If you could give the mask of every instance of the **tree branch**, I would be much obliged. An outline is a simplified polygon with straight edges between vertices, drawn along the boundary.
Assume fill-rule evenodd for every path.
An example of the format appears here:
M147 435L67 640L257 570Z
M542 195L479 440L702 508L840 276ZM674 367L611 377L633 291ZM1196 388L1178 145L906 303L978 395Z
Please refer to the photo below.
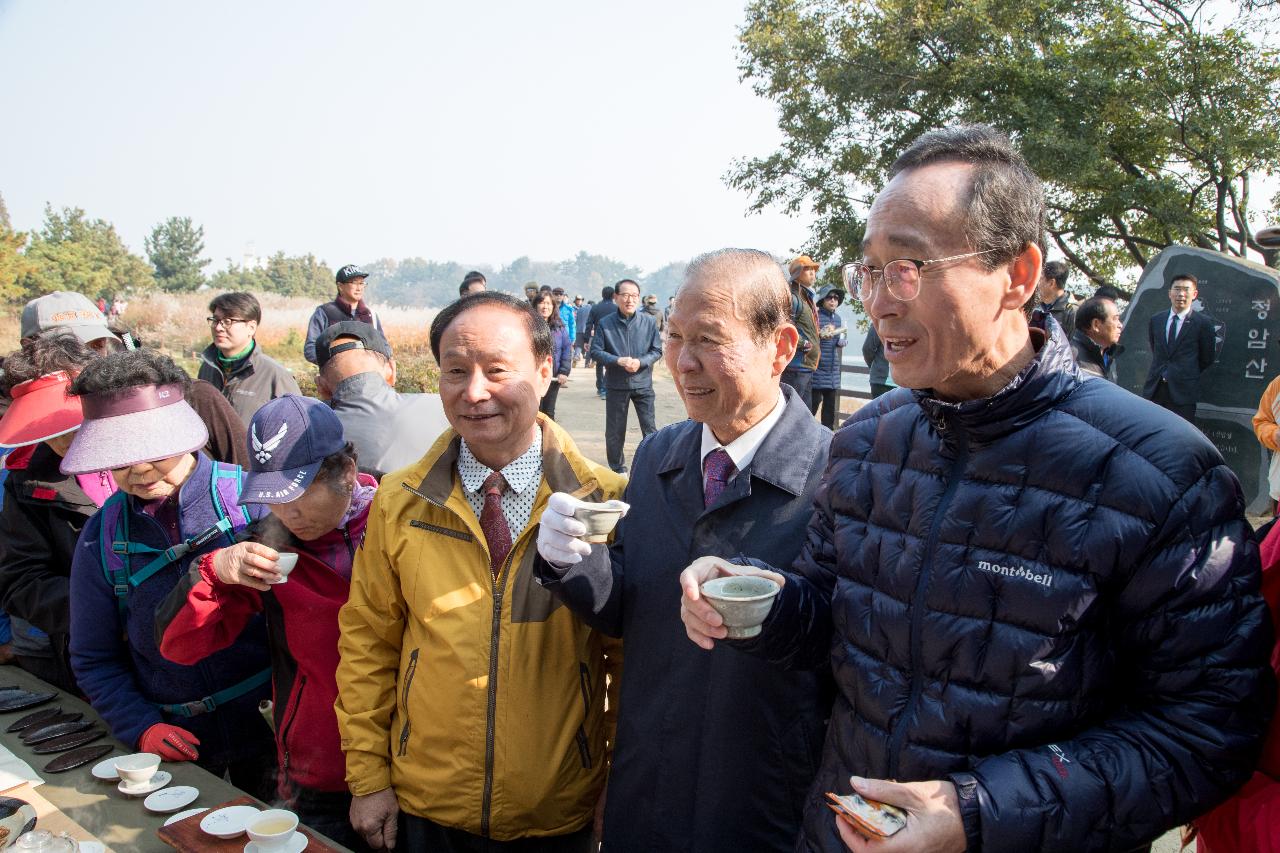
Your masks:
M1139 266L1145 267L1148 262L1148 260L1139 247L1133 236L1131 235L1121 219L1117 216L1112 215L1109 218L1115 226L1126 249L1135 260Z

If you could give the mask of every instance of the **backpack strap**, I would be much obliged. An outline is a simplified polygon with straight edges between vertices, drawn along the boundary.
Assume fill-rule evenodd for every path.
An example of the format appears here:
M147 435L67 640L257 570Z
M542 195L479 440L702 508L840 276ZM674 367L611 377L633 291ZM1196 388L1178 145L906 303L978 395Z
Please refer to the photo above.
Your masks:
M104 503L102 529L113 531L110 548L106 547L107 537L102 535L102 562L108 583L112 586L121 616L125 615L130 588L139 586L162 569L221 536L225 536L230 544L237 542L237 535L250 525L250 519L238 502L244 472L236 466L215 462L210 482L211 498L219 519L215 524L194 536L163 550L132 541L124 492L117 492ZM141 569L130 574L127 557L146 554L156 555Z
M210 485L212 499L220 521L226 519L230 521L231 527L227 534L234 544L235 539L232 531L237 532L249 526L252 522L244 508L239 502L244 480L244 471L236 465L215 461L213 465L213 474Z
M218 707L251 691L267 683L271 677L271 669L268 667L241 681L236 684L199 699L183 703L156 705L161 711L178 716L187 718L211 712Z
M112 586L117 602L119 615L124 615L129 588L127 567L124 556L127 552L128 536L126 493L118 490L106 500L100 510L101 516L99 535L100 561L108 584Z

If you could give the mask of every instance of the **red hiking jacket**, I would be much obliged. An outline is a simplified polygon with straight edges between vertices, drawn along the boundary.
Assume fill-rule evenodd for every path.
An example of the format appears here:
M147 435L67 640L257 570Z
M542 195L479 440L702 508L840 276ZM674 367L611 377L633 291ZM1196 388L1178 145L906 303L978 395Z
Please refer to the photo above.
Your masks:
M1272 720L1257 768L1245 786L1228 800L1195 822L1198 833L1198 853L1242 853L1247 850L1256 853L1280 853L1280 714ZM1271 611L1273 625L1280 627L1280 524L1275 524L1261 544L1262 593ZM1272 667L1280 678L1280 642L1276 644L1271 657Z
M296 786L319 791L346 791L344 756L340 746L334 706L337 693L335 672L338 664L338 612L348 599L353 555L363 539L372 492L359 487L377 487L374 478L361 473L357 493L368 491L348 523L309 543L295 539L285 549L297 551L300 560L285 582L264 593L242 585L226 584L217 579L212 566L213 552L199 559L199 574L189 573L156 612L161 655L172 661L190 665L231 644L249 619L258 612L266 612L272 664L275 733L280 771L278 787L281 798L292 801Z

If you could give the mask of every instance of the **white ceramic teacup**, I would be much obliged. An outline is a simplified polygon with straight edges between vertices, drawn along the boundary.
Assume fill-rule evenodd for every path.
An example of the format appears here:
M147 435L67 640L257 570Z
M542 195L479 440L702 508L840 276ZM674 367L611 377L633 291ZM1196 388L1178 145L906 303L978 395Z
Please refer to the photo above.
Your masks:
M276 570L281 576L279 580L272 583L285 583L289 574L296 566L299 554L291 552L279 552L276 565Z
M261 812L250 820L247 825L247 834L259 851L284 851L290 844L296 832L299 821L297 815L285 809L269 809Z
M140 788L146 786L157 773L162 757L154 753L138 753L122 757L115 762L116 771L127 788Z

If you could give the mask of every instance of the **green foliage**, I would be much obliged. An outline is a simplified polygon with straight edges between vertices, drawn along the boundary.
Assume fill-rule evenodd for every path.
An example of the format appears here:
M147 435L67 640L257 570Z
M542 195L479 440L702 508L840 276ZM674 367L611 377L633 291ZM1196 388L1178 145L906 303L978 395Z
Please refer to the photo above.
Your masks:
M817 219L808 248L815 257L856 257L867 207L896 156L925 130L960 122L987 122L1009 133L1047 186L1050 237L1073 264L1100 283L1173 243L1188 243L1240 255L1259 250L1249 226L1251 179L1272 170L1280 155L1280 68L1275 51L1257 46L1240 28L1211 28L1200 16L1200 5L1170 0L888 0L851 3L834 0L754 0L741 35L743 73L759 94L777 103L784 140L776 153L736 163L728 183L752 193L755 208L777 205L794 212L809 207Z
M155 270L156 283L164 290L174 292L189 292L197 290L206 283L203 268L211 262L200 257L204 249L202 226L193 226L191 219L187 217L172 217L156 225L144 242L148 257Z
M149 265L125 246L111 224L99 219L89 220L81 208L63 208L60 212L46 205L44 227L32 237L24 257L29 268L19 280L20 298L29 298L56 290L77 291L93 298L150 289L154 284L153 271Z
M401 393L439 393L439 368L429 353L411 352L396 355L397 371L395 389Z
M247 268L229 264L227 269L219 271L212 276L209 282L211 288L218 291L244 291L256 293L266 292L292 296L308 296L323 300L331 299L335 292L335 274L325 263L316 259L314 255L287 256L282 252L278 252L267 259L265 266Z
M659 296L659 308L665 309L670 296L674 295L679 286L683 283L684 272L687 265L687 261L676 261L668 264L646 275L641 282L645 295L653 293Z
M27 234L13 231L11 225L6 205L0 195L0 301L16 301L24 296L25 292L23 282L29 270L29 265L23 253L27 243Z
M30 270L30 266L23 253L28 239L24 233L15 232L6 226L0 226L0 301L18 301L26 295L24 282Z

